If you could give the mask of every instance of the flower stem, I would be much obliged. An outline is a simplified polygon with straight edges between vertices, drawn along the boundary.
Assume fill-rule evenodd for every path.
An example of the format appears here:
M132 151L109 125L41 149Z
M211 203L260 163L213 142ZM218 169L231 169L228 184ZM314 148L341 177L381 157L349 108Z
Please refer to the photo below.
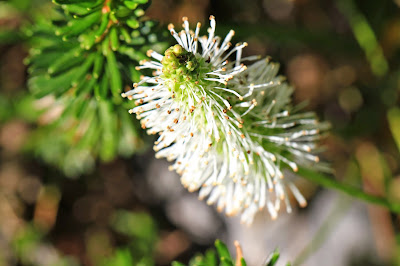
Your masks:
M298 173L299 175L305 178L326 188L334 189L342 192L360 200L373 204L380 205L387 208L393 212L400 213L400 202L391 202L386 198L374 195L369 194L356 187L342 183L323 174L315 172L309 169L304 168L300 167Z

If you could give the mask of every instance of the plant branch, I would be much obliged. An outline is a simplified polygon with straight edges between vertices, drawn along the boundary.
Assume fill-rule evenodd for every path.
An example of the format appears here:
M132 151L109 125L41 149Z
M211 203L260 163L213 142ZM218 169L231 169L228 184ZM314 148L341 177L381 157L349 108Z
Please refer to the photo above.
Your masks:
M338 197L328 216L326 217L324 221L314 235L313 238L303 249L298 255L292 264L293 266L298 265L303 265L306 260L315 252L320 249L325 242L333 232L336 225L340 222L352 205L348 203L350 202L350 197Z
M323 174L315 172L309 169L303 168L299 168L298 173L301 176L305 178L326 188L333 189L340 191L353 197L366 202L369 203L383 206L396 213L400 213L400 202L392 202L386 198L374 195L369 194L365 192L360 189L353 186L338 182L338 181Z
M368 61L369 61L372 71L375 75L380 77L385 75L389 69L389 65L383 53L382 47L380 46L376 36L371 26L368 22L367 18L360 12L357 6L353 0L338 0L337 3L339 10L345 15L354 34L355 38L365 53Z

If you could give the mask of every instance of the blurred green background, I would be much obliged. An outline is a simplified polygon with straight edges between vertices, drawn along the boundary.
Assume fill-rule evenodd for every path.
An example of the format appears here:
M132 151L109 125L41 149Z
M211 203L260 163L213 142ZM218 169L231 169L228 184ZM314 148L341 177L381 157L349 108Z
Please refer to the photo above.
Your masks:
M65 141L63 130L52 131L51 121L59 119L60 111L51 98L36 100L28 90L27 57L32 46L30 28L40 21L49 21L54 14L54 4L46 0L0 1L0 265L170 265L171 261L178 260L186 264L196 252L203 252L221 237L233 251L233 239L241 242L248 265L261 265L276 245L282 250L283 260L306 265L400 265L400 216L379 207L361 204L341 194L323 189L302 179L297 184L309 201L309 207L288 215L282 213L280 218L273 222L261 213L251 228L241 227L236 219L227 219L181 188L178 175L167 171L168 162L154 160L149 139L137 128L133 141L137 149L105 159L88 151L76 150L73 142ZM294 102L308 101L308 110L315 110L322 119L332 123L332 131L324 141L324 160L331 162L336 180L357 186L372 194L400 201L400 112L399 101L400 79L400 1L392 0L259 0L255 1L225 0L153 0L144 18L160 21L159 31L172 21L178 28L184 15L193 25L198 21L207 26L210 13L216 17L218 35L223 36L231 29L235 30L234 42L246 41L249 45L244 51L245 55L260 54L282 64L280 72L295 86ZM121 105L116 113L127 114L127 108ZM166 42L173 42L172 38L166 37Z

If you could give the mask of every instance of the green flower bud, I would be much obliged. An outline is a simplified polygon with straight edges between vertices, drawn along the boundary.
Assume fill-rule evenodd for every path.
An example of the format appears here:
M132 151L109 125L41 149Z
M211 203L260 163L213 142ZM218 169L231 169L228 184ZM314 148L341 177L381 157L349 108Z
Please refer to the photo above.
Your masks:
M183 48L181 45L177 44L173 46L173 52L178 55L182 53L184 49Z
M170 90L184 97L185 94L181 92L181 84L183 87L187 87L188 83L193 83L192 87L196 84L202 84L204 85L212 83L204 79L205 77L205 73L212 71L212 66L204 60L201 56L197 56L183 48L181 45L177 44L172 46L165 51L165 55L161 61L163 67L162 71L165 80Z
M186 67L189 71L193 71L194 69L194 65L192 61L188 61L190 62L187 62Z

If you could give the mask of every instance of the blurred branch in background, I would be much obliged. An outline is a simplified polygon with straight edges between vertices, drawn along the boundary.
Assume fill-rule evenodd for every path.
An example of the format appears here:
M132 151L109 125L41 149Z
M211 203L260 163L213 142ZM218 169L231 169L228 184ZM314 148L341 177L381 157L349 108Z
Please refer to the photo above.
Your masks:
M384 160L381 155L380 151L376 148L374 144L368 142L364 142L358 146L355 155L359 165L364 190L377 195L383 195L387 194L388 200L395 202L399 199L394 198L386 188L386 186L393 187L392 176L385 176L385 169ZM393 258L395 243L395 234L391 219L390 211L380 206L374 206L370 205L368 209L375 240L378 255L388 261Z
M351 204L352 198L349 196L338 197L332 208L322 224L319 228L314 234L313 238L301 251L293 261L293 265L302 265L306 262L309 257L319 249L323 247L324 242L330 237L334 229L342 220L352 205ZM346 171L344 175L344 181L351 183L360 175L359 170L354 160L350 160L346 167Z
M304 168L299 168L298 173L305 178L309 180L326 188L334 189L345 193L357 199L359 199L372 204L380 205L396 213L400 213L400 202L396 202L384 197L378 196L365 192L358 188L354 186L338 182L338 181L323 174L315 172L311 170Z
M378 42L374 32L368 22L366 18L358 9L354 1L352 0L338 0L337 2L339 8L346 17L347 18L352 29L355 37L361 47L364 51L371 66L372 72L376 75L380 77L384 76L388 71L389 66L387 61L384 55L381 47Z
M293 266L299 265L303 265L311 255L319 249L323 247L323 243L330 237L332 232L337 225L346 214L347 210L352 206L348 203L350 202L350 198L346 197L342 197L337 200L334 208L330 212L326 219L315 234L313 238L303 249L296 257L293 262Z
M397 147L400 152L400 108L398 107L393 107L388 111L387 116L387 117L392 134L397 146Z
M336 54L345 55L350 57L357 56L360 52L356 44L352 41L334 32L330 32L317 30L311 31L307 28L287 26L288 25L278 25L267 23L259 23L255 24L251 23L242 23L238 24L234 22L231 23L223 22L218 27L217 32L222 35L229 31L230 29L235 28L235 37L238 39L247 39L256 37L262 41L268 40L268 42L273 40L274 45L282 45L288 49L292 49L300 47L303 45L311 48L317 51L331 56Z

